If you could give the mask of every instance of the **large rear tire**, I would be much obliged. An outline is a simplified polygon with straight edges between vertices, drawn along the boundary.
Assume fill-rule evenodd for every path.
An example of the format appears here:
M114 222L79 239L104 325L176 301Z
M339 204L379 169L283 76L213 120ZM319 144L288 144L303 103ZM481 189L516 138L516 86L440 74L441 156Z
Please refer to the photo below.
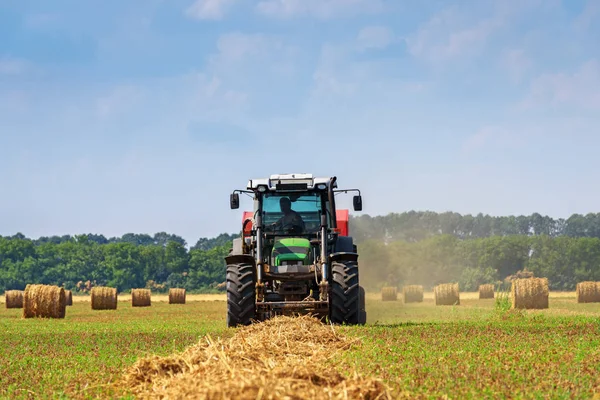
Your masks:
M253 265L249 264L231 264L227 266L226 280L227 296L227 327L234 327L244 325L249 325L255 317L256 307L256 290L255 269Z
M330 311L329 313L330 321L335 324L345 324L352 325L359 324L361 319L360 310L360 294L358 265L354 262L332 262L331 267L332 274L331 279Z
M367 320L366 305L366 294L365 290L361 285L359 288L359 318L358 323L361 325L365 325Z

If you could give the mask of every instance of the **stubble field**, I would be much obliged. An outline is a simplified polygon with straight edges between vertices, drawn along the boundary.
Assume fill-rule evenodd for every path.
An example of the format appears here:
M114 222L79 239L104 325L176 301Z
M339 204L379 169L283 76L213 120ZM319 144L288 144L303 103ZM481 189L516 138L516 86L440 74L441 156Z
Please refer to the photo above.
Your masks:
M462 293L460 306L435 306L430 293L426 293L424 303L381 302L379 293L368 293L367 298L368 325L360 327L336 327L336 332L356 340L352 346L335 354L327 363L335 370L347 375L356 373L381 380L389 390L390 398L402 398L590 398L600 391L600 303L576 304L574 293L550 293L550 309L518 312L497 306L495 300L478 300L476 294ZM138 359L155 354L163 356L179 352L207 338L230 338L236 331L225 327L226 304L223 297L188 296L188 304L172 305L153 297L152 307L132 308L130 302L120 299L117 310L92 311L86 298L75 297L64 320L47 320L21 319L21 310L0 308L0 398L104 398L127 397L127 393L112 386Z

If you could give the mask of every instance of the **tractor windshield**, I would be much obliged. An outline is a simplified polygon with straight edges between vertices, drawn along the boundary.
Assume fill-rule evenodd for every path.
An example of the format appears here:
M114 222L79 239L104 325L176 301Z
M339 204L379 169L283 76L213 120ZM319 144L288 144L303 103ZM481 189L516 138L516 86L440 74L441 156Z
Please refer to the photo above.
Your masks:
M313 234L319 231L320 227L320 212L322 208L322 198L320 193L265 193L263 196L262 206L263 212L263 221L266 231L270 233L281 234Z

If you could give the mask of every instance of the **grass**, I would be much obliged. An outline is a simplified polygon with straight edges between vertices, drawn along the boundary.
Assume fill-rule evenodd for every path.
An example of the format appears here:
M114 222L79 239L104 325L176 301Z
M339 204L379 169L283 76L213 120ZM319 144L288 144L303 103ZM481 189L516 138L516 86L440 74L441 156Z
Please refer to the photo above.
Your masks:
M482 300L468 294L461 294L461 306L436 306L427 294L423 303L381 302L378 294L368 294L367 299L368 325L361 327L340 327L345 334L362 337L362 343L333 361L342 372L349 362L364 374L381 377L399 396L437 398L447 396L454 398L589 398L593 392L600 390L600 303L577 304L573 295L551 295L550 309L513 312L503 296ZM76 398L111 397L107 384L118 376L139 357L151 354L165 355L182 350L209 332L213 336L233 334L225 326L225 301L189 301L184 305L172 305L154 300L149 308L132 308L129 301L120 301L117 310L92 311L88 303L75 299L64 320L25 320L20 318L22 310L0 310L0 398Z
M570 307L555 309L553 313L504 310L500 307L495 309L490 301L485 308L466 303L464 313L472 312L471 318L451 322L449 316L435 321L422 321L412 318L402 322L380 324L358 328L343 327L346 333L362 337L362 344L344 354L338 366L351 364L364 374L379 377L393 389L395 395L402 398L491 398L589 398L600 389L600 322L597 316L600 306L588 310L589 315L571 315ZM382 306L373 304L374 312ZM558 305L567 305L566 299ZM453 315L449 308L448 315Z
M226 327L224 319L225 303L221 301L191 302L185 305L172 305L156 302L146 308L132 308L129 302L120 301L117 310L91 310L90 303L75 302L68 308L65 320L21 319L21 310L0 310L0 397L17 398L57 398L63 396L83 398L99 395L106 396L106 383L120 375L125 367L131 365L137 358L152 354L166 355L181 350L194 343L207 333L222 334Z

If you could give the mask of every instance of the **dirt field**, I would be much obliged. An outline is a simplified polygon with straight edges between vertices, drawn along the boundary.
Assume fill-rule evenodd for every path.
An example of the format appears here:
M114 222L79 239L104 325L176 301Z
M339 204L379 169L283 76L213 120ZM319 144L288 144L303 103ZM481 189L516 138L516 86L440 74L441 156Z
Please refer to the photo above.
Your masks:
M460 306L435 306L430 293L426 294L424 303L381 302L379 293L367 293L368 322L364 327L335 327L335 332L348 338L354 345L339 352L331 348L327 372L319 371L320 379L335 386L337 381L327 374L334 373L349 379L356 374L367 382L381 381L395 398L437 398L447 396L451 398L589 398L600 389L600 303L577 304L574 293L551 293L549 309L518 312L504 310L492 299L478 300L477 293L462 293ZM163 360L177 360L171 356L193 345L205 346L208 338L225 341L236 336L237 329L227 329L225 325L226 302L223 295L189 295L187 305L169 305L166 300L153 299L152 307L132 308L129 300L122 297L117 310L93 311L84 299L76 300L63 320L21 319L22 310L0 308L0 394L0 398L114 398L124 394L115 385L137 361L154 355L170 357ZM277 343L290 347L288 334L282 331L268 336ZM161 359L153 359L154 373L160 372ZM252 354L263 354L260 339ZM207 359L202 368L213 367L214 360ZM274 355L270 362L276 366L278 357ZM306 335L307 343L311 344L310 330ZM209 386L219 390L219 381ZM197 356L191 364L203 362Z

